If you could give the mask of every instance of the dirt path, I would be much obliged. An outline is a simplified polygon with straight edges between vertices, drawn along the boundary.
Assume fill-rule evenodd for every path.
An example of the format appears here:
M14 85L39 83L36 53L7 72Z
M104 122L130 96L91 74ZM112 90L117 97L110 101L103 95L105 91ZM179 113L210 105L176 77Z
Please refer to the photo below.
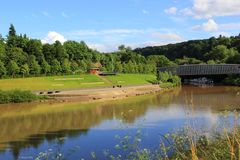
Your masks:
M108 84L113 85L114 85L111 81L102 76L97 75L101 80Z
M158 86L160 85L144 85L140 86L132 86L120 88L110 88L90 89L86 89L67 91L60 91L62 92L52 94L51 96L55 97L57 100L64 101L82 101L101 100L120 99L128 97L138 96L148 94L160 92L162 89Z

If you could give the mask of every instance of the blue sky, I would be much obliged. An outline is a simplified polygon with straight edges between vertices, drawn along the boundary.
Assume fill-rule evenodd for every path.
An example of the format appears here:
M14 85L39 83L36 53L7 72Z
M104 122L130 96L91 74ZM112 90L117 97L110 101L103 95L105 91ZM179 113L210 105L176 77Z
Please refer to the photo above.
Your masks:
M160 45L179 42L194 39L208 38L212 36L217 36L221 34L227 36L238 35L240 30L240 0L123 0L119 1L115 0L43 0L39 1L27 0L1 0L0 19L0 32L4 37L7 34L10 23L14 24L18 33L24 33L33 38L41 39L43 43L51 43L56 40L63 42L67 40L85 41L90 47L95 48L101 51L114 51L120 44L124 44L133 48L138 47L142 47L152 45Z

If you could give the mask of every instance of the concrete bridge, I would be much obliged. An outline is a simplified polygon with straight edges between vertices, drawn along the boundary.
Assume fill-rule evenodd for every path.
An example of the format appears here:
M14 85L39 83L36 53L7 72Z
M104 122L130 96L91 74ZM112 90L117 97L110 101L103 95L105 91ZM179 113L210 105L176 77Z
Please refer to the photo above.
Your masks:
M216 64L212 65L206 64L201 64L199 65L182 65L178 66L166 67L158 68L158 72L169 72L173 74L173 75L177 75L181 77L202 77L207 76L205 77L212 76L231 75L240 74L240 64Z

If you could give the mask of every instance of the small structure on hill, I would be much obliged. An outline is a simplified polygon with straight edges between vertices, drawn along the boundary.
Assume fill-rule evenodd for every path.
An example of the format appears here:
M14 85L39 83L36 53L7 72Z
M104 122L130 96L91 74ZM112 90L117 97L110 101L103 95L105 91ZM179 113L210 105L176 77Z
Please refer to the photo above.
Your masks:
M100 72L101 74L100 69L102 67L101 63L92 63L91 65L91 69L89 71L90 74L93 74L98 75Z
M91 68L89 72L91 73L89 74L93 74L98 75L100 73L100 69L98 68Z

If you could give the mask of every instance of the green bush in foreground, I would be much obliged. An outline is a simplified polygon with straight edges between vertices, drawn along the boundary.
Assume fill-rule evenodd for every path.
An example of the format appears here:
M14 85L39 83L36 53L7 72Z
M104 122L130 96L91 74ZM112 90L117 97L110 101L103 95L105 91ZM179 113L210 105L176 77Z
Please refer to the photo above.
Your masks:
M15 103L30 102L40 99L40 97L34 94L30 91L22 91L18 90L8 91L4 91L0 90L0 104L11 103Z

